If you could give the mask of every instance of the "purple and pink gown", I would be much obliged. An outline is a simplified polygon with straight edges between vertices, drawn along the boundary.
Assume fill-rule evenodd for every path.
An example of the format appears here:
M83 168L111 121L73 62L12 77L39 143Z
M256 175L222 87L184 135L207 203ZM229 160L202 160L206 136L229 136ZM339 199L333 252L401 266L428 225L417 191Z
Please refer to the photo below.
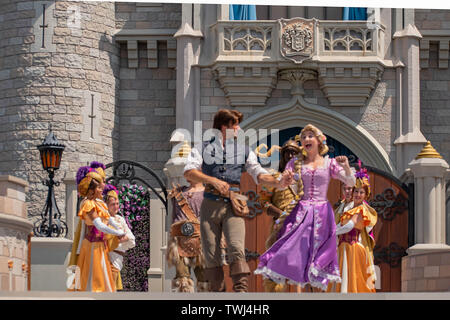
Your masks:
M289 283L304 286L308 284L326 291L329 282L341 282L337 254L336 233L336 227L333 208L327 199L328 186L331 178L338 179L349 185L355 185L355 178L353 174L346 176L345 171L335 160L325 156L323 166L315 169L302 165L301 172L301 177L304 187L304 193L302 198L286 219L279 233L279 239L260 257L258 268L253 272L278 283L288 280ZM287 164L286 169L294 172L294 158Z

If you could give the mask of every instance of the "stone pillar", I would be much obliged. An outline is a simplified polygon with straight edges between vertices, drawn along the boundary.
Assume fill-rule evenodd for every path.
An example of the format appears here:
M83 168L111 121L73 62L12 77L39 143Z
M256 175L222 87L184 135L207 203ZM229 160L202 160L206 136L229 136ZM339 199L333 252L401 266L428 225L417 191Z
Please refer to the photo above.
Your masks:
M446 225L445 220L445 197L446 193L445 186L445 178L450 165L438 154L429 141L416 158L415 160L411 161L409 165L414 176L415 192L415 239L416 245L409 249L420 248L429 248L442 245L450 250L450 246L445 245L446 241L445 230Z
M183 4L183 16L181 28L176 32L174 36L177 40L176 95L176 128L183 128L193 132L194 126L194 120L199 120L199 103L200 99L199 94L200 79L199 72L195 70L194 65L198 64L198 60L200 53L200 40L203 36L201 31L192 29L192 13L189 14L189 9L192 11L191 5L187 5Z
M412 292L417 291L447 291L450 287L450 246L446 245L445 197L446 193L445 186L446 176L449 170L449 165L430 144L429 140L426 145L418 155L409 165L414 178L414 186L415 190L414 199L414 227L415 245L407 249L408 255L402 258L402 291Z
M78 223L77 212L77 208L78 196L76 180L73 178L64 178L63 181L66 187L66 196L65 200L66 206L66 222L68 229L67 238L73 240L76 227Z
M166 280L165 271L166 260L165 256L167 245L167 238L166 213L163 204L155 194L151 192L150 207L150 266L147 271L149 292L160 292L167 291L167 288L170 288L170 284L168 285ZM161 193L162 192L160 188L155 188L156 192Z
M29 275L28 264L28 251L27 247L28 237L32 229L32 224L27 218L27 207L25 201L25 196L29 184L25 181L16 177L7 175L8 176L0 176L0 291L27 291L27 279Z
M66 280L67 280L66 267L70 258L70 253L72 246L72 240L64 238L32 237L31 240L31 291L67 291Z
M419 50L419 42L422 36L414 25L408 24L404 29L395 33L393 37L394 41L394 56L397 61L397 65L401 65L405 67L398 70L397 86L398 104L397 125L396 140L394 141L397 151L397 170L398 176L401 176L407 168L409 163L417 154L421 149L426 141L420 130L420 73Z

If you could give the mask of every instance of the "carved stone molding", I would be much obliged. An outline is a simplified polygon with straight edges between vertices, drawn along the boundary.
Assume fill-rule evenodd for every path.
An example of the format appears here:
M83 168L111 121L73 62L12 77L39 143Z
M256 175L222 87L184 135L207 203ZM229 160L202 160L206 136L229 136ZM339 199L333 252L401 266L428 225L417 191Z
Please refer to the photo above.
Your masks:
M147 54L148 68L158 68L158 41L163 41L167 42L168 67L171 68L176 68L176 41L173 37L177 29L121 29L115 31L114 35L116 43L126 43L128 54L128 68L138 68L139 64L139 60L138 47L140 42L146 44Z
M450 30L420 30L422 37L423 37L420 41L420 68L429 68L429 57L430 43L438 43L438 69L448 69L448 65L450 46Z
M157 40L147 40L147 51L148 67L151 68L157 68L158 66L158 55L157 44Z
M303 96L304 92L303 85L305 81L312 80L317 78L317 72L313 70L303 69L288 69L286 70L280 71L279 75L280 79L289 81L291 85L291 93L294 97L294 95L299 95Z
M158 68L158 51L157 40L147 40L147 50L148 68ZM177 43L175 39L168 39L167 42L167 47L168 67L171 68L175 68L176 66L176 58L177 52L176 54Z
M322 64L319 68L319 85L330 102L330 106L348 106L361 107L365 105L367 100L375 86L377 81L381 78L384 69L380 64L354 65L342 65L337 63L333 64Z
M272 90L276 87L277 79L277 67L268 65L249 66L237 64L227 66L223 65L212 69L215 70L216 77L225 93L225 95L231 106L264 106L267 100L271 95Z
M428 68L429 66L429 55L430 41L427 39L422 39L420 42L420 67L423 68Z
M138 42L135 40L131 40L127 41L128 61L128 68L137 68L138 66Z
M168 41L167 39L167 47L168 63L168 67L171 68L176 68L176 61L177 51L176 53L177 47L177 42L174 38L173 40L169 39Z

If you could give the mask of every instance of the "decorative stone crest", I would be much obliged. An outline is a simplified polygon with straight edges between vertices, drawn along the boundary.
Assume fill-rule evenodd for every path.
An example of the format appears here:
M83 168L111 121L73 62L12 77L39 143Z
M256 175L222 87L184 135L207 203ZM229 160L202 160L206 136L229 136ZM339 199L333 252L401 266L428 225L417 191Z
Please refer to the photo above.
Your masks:
M281 55L285 58L297 63L302 63L303 61L312 57L314 50L314 30L317 20L315 19L309 19L296 18L292 19L279 19L281 33L280 40L280 45Z

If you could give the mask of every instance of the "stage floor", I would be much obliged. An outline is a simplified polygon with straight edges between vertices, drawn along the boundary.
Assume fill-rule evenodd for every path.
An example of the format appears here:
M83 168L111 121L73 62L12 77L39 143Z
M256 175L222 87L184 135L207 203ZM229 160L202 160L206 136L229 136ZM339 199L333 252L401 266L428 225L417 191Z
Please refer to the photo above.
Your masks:
M110 293L74 292L39 291L17 292L0 291L0 300L189 300L193 301L198 300L251 300L255 301L274 300L450 300L450 292L436 292L400 293L351 294L321 293L169 293L165 292L161 293L122 292Z

